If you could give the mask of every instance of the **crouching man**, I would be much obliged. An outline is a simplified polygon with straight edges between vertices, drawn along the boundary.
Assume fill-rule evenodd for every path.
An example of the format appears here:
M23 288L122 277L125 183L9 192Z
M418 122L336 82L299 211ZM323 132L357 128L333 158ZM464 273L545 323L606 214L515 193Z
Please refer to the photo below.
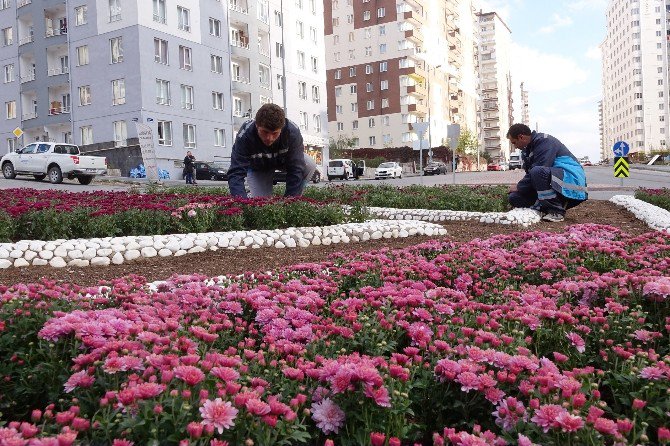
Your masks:
M529 127L523 124L514 124L509 129L507 137L513 146L522 151L523 167L526 174L509 193L509 202L514 207L527 207L540 211L543 220L553 222L559 222L564 220L566 210L579 204L588 198L585 172L576 157L556 138L547 134L531 131Z

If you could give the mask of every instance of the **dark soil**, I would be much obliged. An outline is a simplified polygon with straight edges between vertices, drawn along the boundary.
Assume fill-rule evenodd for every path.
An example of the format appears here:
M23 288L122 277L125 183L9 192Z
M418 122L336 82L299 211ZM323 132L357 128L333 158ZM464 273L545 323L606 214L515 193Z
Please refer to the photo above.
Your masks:
M211 251L177 257L141 259L119 265L80 268L68 267L62 268L40 267L11 268L0 271L0 284L33 283L43 278L59 280L84 286L96 285L103 280L109 280L132 274L143 276L149 281L164 280L175 274L191 274L198 273L210 276L238 274L250 271L266 271L294 264L327 260L329 255L336 252L370 251L381 248L400 248L421 243L435 237L409 237L402 239L384 239L359 243L341 244L325 246L312 246L305 248L281 249L268 248L264 249L229 250ZM628 211L607 201L592 200L568 211L564 222L558 223L543 222L525 229L517 226L489 224L475 222L448 222L443 225L448 231L447 239L466 242L476 238L487 238L493 235L527 231L561 232L567 227L575 224L592 223L614 226L631 235L637 235L652 231L647 225L637 219Z

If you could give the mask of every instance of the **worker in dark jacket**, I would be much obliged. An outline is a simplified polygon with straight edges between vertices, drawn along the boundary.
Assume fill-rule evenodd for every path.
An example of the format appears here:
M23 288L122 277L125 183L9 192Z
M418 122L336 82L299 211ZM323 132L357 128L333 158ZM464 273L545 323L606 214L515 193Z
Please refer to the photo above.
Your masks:
M563 221L566 210L579 204L588 198L585 172L576 157L559 140L552 136L534 131L524 124L515 124L510 127L507 136L513 146L522 150L523 167L526 174L510 192L509 197L510 204L515 207L530 207L541 212L543 220L554 222Z
M194 166L195 158L191 151L187 151L187 155L184 159L184 165L183 174L187 184L197 184L196 180L195 169L195 164Z
M233 146L231 158L231 165L228 171L228 182L231 195L246 198L245 179L246 177L252 197L272 196L273 177L275 169L286 170L286 189L285 196L301 196L306 184L316 169L316 165L312 158L304 153L303 139L299 128L292 122L286 118L283 109L275 104L264 104L257 112L254 120L247 121L240 128Z

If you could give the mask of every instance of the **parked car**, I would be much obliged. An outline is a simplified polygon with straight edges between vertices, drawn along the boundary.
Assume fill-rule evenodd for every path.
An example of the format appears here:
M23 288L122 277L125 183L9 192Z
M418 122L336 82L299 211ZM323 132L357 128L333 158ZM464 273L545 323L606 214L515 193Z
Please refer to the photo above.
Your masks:
M286 171L282 170L275 170L273 176L273 184L284 183L286 182ZM315 184L320 183L322 175L320 169L317 167L314 173L311 178L311 181Z
M327 169L327 175L328 181L332 181L332 179L337 178L344 180L348 180L350 178L358 178L356 166L351 159L333 159L329 161Z
M509 170L509 167L507 163L502 161L500 162L492 162L487 165L487 170L490 171L504 171Z
M228 179L227 173L230 166L230 162L212 162L196 161L194 164L196 172L196 180L206 180L227 181ZM184 176L182 172L182 180Z
M402 178L402 168L399 163L395 162L386 162L381 164L376 168L375 173L375 179L396 178Z
M32 175L36 180L40 181L48 177L49 181L54 184L61 183L64 178L72 179L76 178L82 185L89 185L96 175L105 175L107 171L107 162L105 157L97 156L82 156L78 146L71 144L48 142L34 142L17 151L6 154L0 160L3 174L6 179L12 179L19 175Z
M445 174L448 172L448 168L446 164L442 162L437 161L433 161L427 165L424 169L424 175L434 175Z

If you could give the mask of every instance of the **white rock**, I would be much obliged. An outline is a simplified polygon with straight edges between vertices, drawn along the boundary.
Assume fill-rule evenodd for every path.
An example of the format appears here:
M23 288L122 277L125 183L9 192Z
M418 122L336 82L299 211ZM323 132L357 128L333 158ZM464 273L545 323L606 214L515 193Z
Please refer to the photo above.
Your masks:
M171 250L166 248L164 248L159 251L158 252L158 256L163 257L173 256L171 255L173 254Z
M69 258L74 260L75 259L81 259L83 255L82 251L76 249L69 252L68 255Z
M116 252L113 256L111 260L113 264L120 264L124 263L124 257L122 253L120 252Z
M16 250L18 250L25 251L29 249L29 243L24 241L19 241L21 242L17 242L14 246Z
M370 237L372 240L376 240L382 238L382 234L383 235L380 231L374 231L370 236Z
M193 240L189 238L183 238L179 244L180 248L180 250L186 250L184 251L191 249L194 245Z
M207 239L207 245L208 247L212 247L217 246L218 242L218 241L217 237L212 236Z
M45 266L49 264L50 263L46 260L42 258L34 258L32 261L32 265L35 266Z
M0 248L0 259L8 259L10 254L10 251L4 248Z
M285 248L285 244L281 241L277 241L274 246L276 247L274 248Z
M126 246L123 244L118 243L116 244L112 244L111 247L112 251L116 253L121 253L126 251Z
M300 238L298 241L298 246L305 248L309 246L310 246L310 241L305 238Z
M97 257L107 257L111 256L114 251L110 248L101 248L96 251Z
M312 240L312 245L318 246L322 244L322 241L320 237L315 235L313 239Z
M390 231L385 231L384 233L383 231L382 237L386 239L391 238L393 235L394 234Z
M295 240L291 238L290 238L285 242L285 246L289 248L295 248L297 245Z
M79 267L88 267L90 263L88 260L85 260L80 258L78 259L74 259L69 262L68 261L68 266Z
M25 252L23 258L30 262L32 260L39 255L38 254L36 251L29 250Z
M206 248L208 245L207 240L202 238L196 238L194 241L194 245L200 247Z
M93 266L106 266L110 265L111 261L108 257L95 257L90 260L90 264Z
M57 245L53 242L47 242L43 247L44 250L53 251L56 249Z
M155 240L153 244L154 250L155 248L158 252L159 251L165 247L165 243L161 240Z
M165 249L167 249L174 253L180 250L180 246L178 242L176 241L170 241L165 245Z
M138 241L140 248L152 247L153 249L154 242L152 238L146 238L148 239L143 239Z
M219 237L217 242L217 246L221 248L227 248L229 244L230 239L228 237L222 236L223 237Z
M156 249L152 246L147 246L142 248L140 252L142 257L147 258L156 257L157 253Z
M246 246L251 246L254 242L254 241L253 237L247 236L242 241L243 245Z
M187 252L190 253L199 253L204 252L208 249L206 247L198 246L194 246L194 247L188 250Z
M63 258L67 257L68 253L68 249L63 245L61 245L57 247L53 250L55 256Z
M87 249L83 251L82 256L83 260L90 260L97 256L97 249L92 247L88 247Z
M39 252L39 256L40 258L45 260L49 260L54 257L54 255L53 251L47 250L43 250Z
M331 238L327 236L324 236L321 240L322 245L327 246L329 246L332 242Z
M32 251L38 252L41 251L46 243L47 242L41 241L31 241L29 245L29 249Z
M6 259L0 259L0 269L5 269L11 267L13 264L13 262Z
M188 251L181 249L177 251L173 254L176 257L182 256L188 253L186 252Z
M141 257L141 253L139 250L135 249L130 249L132 250L127 250L123 255L125 260L130 261L138 258Z
M131 241L125 245L126 251L135 250L139 251L141 247L141 245L135 241Z
M22 258L17 258L14 262L14 267L22 267L29 266L30 264L26 259Z
M63 258L59 256L58 257L54 257L49 261L49 265L56 268L62 268L67 266L67 264Z

